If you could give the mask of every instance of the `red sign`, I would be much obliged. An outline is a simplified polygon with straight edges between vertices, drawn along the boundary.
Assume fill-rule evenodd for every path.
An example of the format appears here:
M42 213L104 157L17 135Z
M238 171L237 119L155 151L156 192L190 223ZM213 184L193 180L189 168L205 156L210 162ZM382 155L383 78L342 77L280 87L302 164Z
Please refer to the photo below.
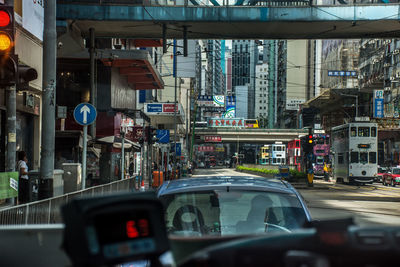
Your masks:
M214 147L212 146L199 146L198 149L198 151L203 152L212 152L214 151Z
M173 104L163 104L163 112L172 113L174 113L174 107L175 105ZM178 107L176 104L176 112L178 113Z
M204 137L204 141L207 142L222 142L222 138L221 136L207 135L205 136Z

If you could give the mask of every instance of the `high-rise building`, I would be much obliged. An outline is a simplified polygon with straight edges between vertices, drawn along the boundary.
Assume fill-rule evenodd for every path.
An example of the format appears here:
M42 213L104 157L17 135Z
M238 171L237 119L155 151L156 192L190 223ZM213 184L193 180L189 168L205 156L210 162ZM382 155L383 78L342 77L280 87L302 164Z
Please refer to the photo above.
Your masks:
M232 40L232 84L233 88L237 88L237 86L249 85L248 90L248 118L254 118L255 116L255 67L258 60L258 48L257 48L254 40ZM238 95L238 92L234 90L233 94Z
M260 60L256 66L256 70L255 93L255 116L259 121L260 127L266 127L265 122L266 124L268 113L268 64Z
M220 40L207 40L207 54L206 52L208 67L207 65L208 71L208 77L207 82L208 82L207 86L212 96L213 95L221 95L225 93L225 89L223 86L224 83L222 81L223 77L221 65L221 44Z

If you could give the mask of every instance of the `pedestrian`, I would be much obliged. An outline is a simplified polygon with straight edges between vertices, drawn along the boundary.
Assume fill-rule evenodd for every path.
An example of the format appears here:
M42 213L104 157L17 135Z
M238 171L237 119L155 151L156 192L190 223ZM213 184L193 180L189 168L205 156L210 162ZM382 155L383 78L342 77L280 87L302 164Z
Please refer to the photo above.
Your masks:
M168 164L168 178L171 179L172 179L172 165L170 161Z
M19 151L18 154L18 158L17 169L19 173L18 192L18 204L21 204L29 202L29 185L28 168L27 164L28 160L27 159L26 152L24 151Z

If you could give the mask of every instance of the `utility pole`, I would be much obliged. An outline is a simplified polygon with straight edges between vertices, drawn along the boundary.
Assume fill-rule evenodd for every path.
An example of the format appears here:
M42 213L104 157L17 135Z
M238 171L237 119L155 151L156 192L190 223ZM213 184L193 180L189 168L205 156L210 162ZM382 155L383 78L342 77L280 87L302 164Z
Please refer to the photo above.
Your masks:
M43 92L42 99L43 103L42 122L42 131L41 138L42 146L41 151L40 172L39 195L41 195L40 190L45 189L40 186L45 186L44 179L53 179L54 163L55 123L56 79L56 1L44 1L44 18L43 51Z
M96 108L97 108L97 90L95 80L95 62L96 64L95 57L95 33L94 28L90 28L89 30L90 36L90 45L89 49L90 57L90 101L92 105ZM91 126L91 134L93 141L96 137L96 122L95 120Z
M174 62L173 66L174 80L174 124L174 157L173 172L173 176L171 177L175 177L176 171L176 148L177 128L177 82L177 53L176 40L174 40Z

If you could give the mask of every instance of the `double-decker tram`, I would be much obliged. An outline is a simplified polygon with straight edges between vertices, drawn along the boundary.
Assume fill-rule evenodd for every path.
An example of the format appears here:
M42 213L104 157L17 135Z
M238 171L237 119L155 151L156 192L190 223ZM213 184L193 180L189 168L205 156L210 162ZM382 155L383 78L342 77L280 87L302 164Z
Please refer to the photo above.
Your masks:
M269 165L271 160L271 145L264 145L264 146L260 148L259 153L259 164L262 165Z
M274 165L285 165L286 163L286 146L280 142L274 142L276 143L271 145L272 149L272 159L271 164Z
M334 168L333 175L337 182L338 181L360 183L369 183L373 181L377 173L377 133L378 129L376 123L366 122L354 122L332 128L332 150L334 154Z
M300 139L295 139L289 142L288 141L287 150L288 164L292 166L296 166L297 171L301 171L301 164L302 160L301 155L301 148Z
M329 160L330 146L330 136L326 134L315 134L313 135L314 143L313 152L315 160L314 164L313 165L314 174L318 176L320 176L324 175L324 163L328 164Z

